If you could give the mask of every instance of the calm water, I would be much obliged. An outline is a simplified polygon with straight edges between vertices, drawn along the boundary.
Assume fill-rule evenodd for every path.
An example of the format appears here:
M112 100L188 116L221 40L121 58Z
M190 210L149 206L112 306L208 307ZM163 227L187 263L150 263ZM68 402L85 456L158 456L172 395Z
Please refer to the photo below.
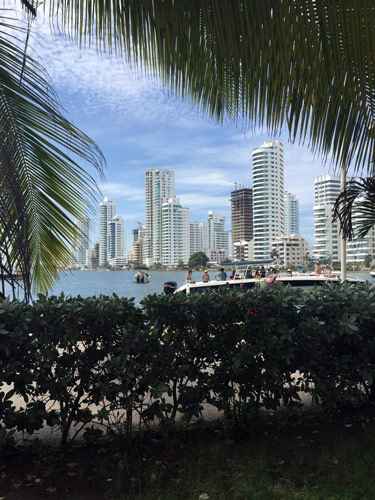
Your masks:
M144 297L149 294L158 293L163 293L163 285L165 281L176 281L179 287L184 283L186 271L153 271L149 273L151 277L149 283L137 284L132 281L135 271L71 271L65 276L61 277L60 281L54 286L50 293L58 295L63 292L67 295L75 296L80 295L84 297L103 294L108 296L115 292L118 296L129 297L134 297L137 303ZM198 279L198 272L196 276Z
M149 283L141 284L133 283L132 278L135 271L72 271L61 277L59 281L52 289L48 295L59 295L63 291L65 295L74 296L80 295L84 297L103 294L108 295L115 293L119 296L129 297L134 297L138 304L143 297L149 294L158 293L163 293L163 285L165 281L176 281L179 286L184 284L186 271L150 271L151 278ZM348 276L357 277L364 280L375 281L368 273L348 273ZM202 271L197 271L193 273L193 278L200 282ZM211 279L215 273L211 271Z

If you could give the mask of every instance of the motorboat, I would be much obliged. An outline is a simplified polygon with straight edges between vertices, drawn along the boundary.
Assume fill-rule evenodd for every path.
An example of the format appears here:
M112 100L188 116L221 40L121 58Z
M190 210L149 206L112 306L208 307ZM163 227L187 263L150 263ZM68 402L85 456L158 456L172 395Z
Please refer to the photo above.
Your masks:
M150 280L150 276L147 272L143 271L138 271L133 277L133 282L136 283L140 284L141 283L148 283Z
M332 274L327 276L323 275L317 276L298 272L282 274L276 270L269 272L263 277L257 274L255 278L253 272L254 268L265 266L273 263L273 261L254 261L227 263L219 267L235 269L231 277L225 280L216 281L216 278L206 283L201 282L191 283L187 283L179 287L176 282L170 281L164 283L164 291L166 294L175 292L188 294L210 290L217 290L223 287L249 289L256 287L262 287L273 288L282 285L289 285L295 287L309 287L320 286L328 282L339 284L341 280L337 274ZM347 282L358 283L358 279L348 278Z
M374 279L375 277L375 271L371 271L370 274Z

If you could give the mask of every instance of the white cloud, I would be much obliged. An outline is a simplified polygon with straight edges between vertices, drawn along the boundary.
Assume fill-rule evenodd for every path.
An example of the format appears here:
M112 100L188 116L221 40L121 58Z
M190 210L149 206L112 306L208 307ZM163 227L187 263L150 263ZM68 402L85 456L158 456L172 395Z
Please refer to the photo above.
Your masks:
M203 192L192 192L190 193L185 193L178 195L178 199L179 198L182 205L187 207L193 210L219 210L220 208L229 209L229 200L228 196L216 196L208 195Z
M128 184L122 183L107 183L99 185L99 187L104 197L110 197L125 198L132 201L143 201L145 195L143 189L132 186Z

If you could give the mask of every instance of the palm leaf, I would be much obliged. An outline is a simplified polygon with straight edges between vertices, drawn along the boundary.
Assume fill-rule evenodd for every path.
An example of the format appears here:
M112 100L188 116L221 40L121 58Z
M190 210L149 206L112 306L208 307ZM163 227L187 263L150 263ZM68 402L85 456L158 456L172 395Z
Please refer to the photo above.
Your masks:
M71 264L71 242L77 238L77 228L72 219L82 219L91 208L98 192L94 178L83 168L89 163L98 171L102 172L103 158L96 144L65 119L55 97L49 80L42 67L20 50L20 40L14 38L13 21L2 9L0 31L0 127L0 200L0 250L3 259L8 255L9 266L23 275L25 286L30 288L30 272L35 290L47 290L57 278L60 271ZM22 27L16 29L21 35L26 33Z
M368 177L349 181L336 201L334 208L334 220L340 220L340 229L344 238L350 240L363 238L375 224L375 177Z
M332 154L335 162L347 166L353 161L357 168L366 167L374 157L374 143L367 133L374 117L375 66L374 62L375 32L375 10L373 0L339 0L206 0L78 0L53 0L48 5L51 19L59 28L77 39L82 45L95 43L102 49L121 53L157 74L178 94L189 97L204 112L221 120L228 116L248 124L266 125L271 132L278 133L286 124L292 140L308 141L310 146L326 158Z

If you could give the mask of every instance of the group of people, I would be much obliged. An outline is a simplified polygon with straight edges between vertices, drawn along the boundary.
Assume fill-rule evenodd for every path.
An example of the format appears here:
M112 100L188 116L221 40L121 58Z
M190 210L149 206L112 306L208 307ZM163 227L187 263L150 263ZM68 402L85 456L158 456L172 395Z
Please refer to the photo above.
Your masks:
M215 274L215 280L218 281L227 281L227 274L224 269L225 268L220 268ZM192 279L192 270L190 269L189 268L188 272L185 277L185 282L188 284L194 284L197 282ZM209 270L205 270L202 276L202 283L206 283L210 281L210 277L208 271Z
M332 275L332 268L327 264L325 267L325 269L319 262L315 270L315 272L316 277L319 277L323 275L327 277L331 277Z
M268 278L276 276L280 273L276 268L270 268L267 270L262 266L256 269L253 273L251 268L247 270L245 278L248 279L259 279L268 277ZM215 273L214 278L217 281L227 281L228 279L227 274L224 269L225 268L221 268ZM194 284L197 282L192 279L192 271L190 268L185 277L185 282L188 284ZM209 282L211 279L207 269L205 270L202 276L202 282L205 283ZM233 270L230 277L231 280L237 279L236 272L237 271Z
M250 267L246 272L245 279L276 278L279 274L279 269L270 267L266 270L263 266L256 268L253 275L252 269ZM316 277L319 277L323 275L327 277L332 277L332 268L328 265L325 266L325 268L320 264L318 264L315 270ZM224 269L225 268L220 268L215 274L215 281L227 281L227 274ZM186 275L185 278L186 283L193 284L197 283L192 278L192 270L190 269ZM210 276L207 269L205 270L202 276L202 282L206 283L210 281ZM237 278L235 269L231 274L230 279L233 280ZM286 271L287 276L292 276L292 272L290 268Z
M257 267L253 274L251 267L247 270L245 278L248 279L259 279L267 277L274 275L274 270L270 268L266 272L266 270L263 265L261 267ZM233 279L236 279L235 275L234 277L233 275ZM235 273L235 272L236 271L232 272Z
M135 276L134 274L133 280L137 283L142 283L147 282L147 281L149 277L148 273L141 270L138 270L137 274Z

